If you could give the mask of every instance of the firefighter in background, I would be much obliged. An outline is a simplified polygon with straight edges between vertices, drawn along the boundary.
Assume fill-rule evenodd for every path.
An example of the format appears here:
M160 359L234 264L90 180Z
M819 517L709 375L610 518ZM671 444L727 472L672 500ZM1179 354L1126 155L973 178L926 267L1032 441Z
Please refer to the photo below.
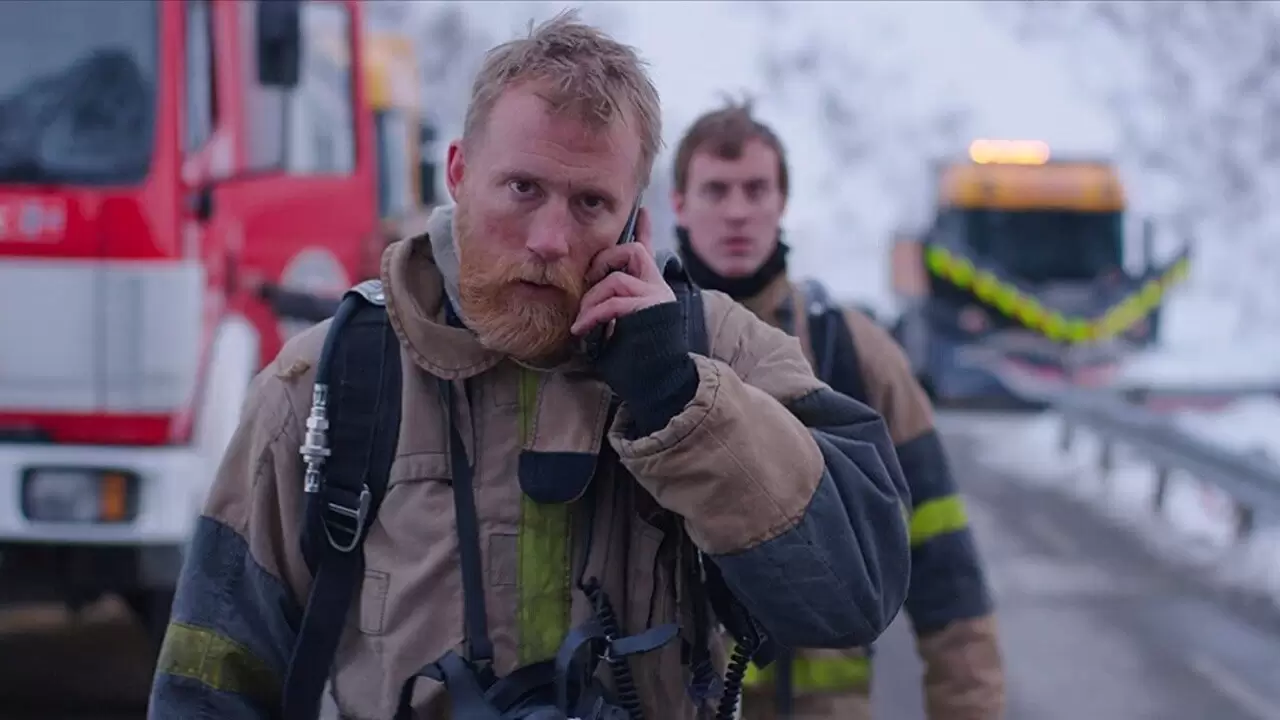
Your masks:
M883 329L863 313L830 305L820 284L795 284L787 277L787 246L781 239L780 222L788 196L788 173L784 148L770 128L753 118L749 104L731 105L698 118L680 142L674 164L674 199L679 249L691 277L699 285L728 293L765 321L798 337L817 373L835 389L863 401L885 416L910 488L911 583L906 605L926 667L924 687L929 720L993 720L1003 715L1004 683L991 600L963 506L934 426L931 403L913 375L902 350ZM802 649L784 653L781 661L763 669L752 667L743 709L744 720L786 717L807 720L858 720L870 717L870 652Z

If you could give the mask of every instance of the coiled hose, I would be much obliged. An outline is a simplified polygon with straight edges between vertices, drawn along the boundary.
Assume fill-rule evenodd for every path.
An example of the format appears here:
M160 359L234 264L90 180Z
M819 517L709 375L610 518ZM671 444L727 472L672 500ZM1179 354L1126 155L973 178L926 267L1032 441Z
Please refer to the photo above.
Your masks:
M750 662L761 643L762 631L754 620L750 620L756 632L735 645L725 673L724 688L715 720L735 720L744 685L745 676Z
M617 693L617 705L626 712L631 720L643 720L643 709L627 657L617 657L609 654L606 660L613 674ZM622 635L621 628L608 597L594 577L583 587L596 613L597 618L610 641Z

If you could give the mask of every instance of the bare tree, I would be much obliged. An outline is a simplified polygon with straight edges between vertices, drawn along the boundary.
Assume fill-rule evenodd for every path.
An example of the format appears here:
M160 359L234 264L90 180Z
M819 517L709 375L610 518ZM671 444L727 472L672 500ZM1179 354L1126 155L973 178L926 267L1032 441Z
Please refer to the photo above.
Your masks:
M1196 284L1220 297L1234 300L1251 315L1245 326L1280 320L1280 299L1274 289L1274 279L1280 272L1280 218L1271 202L1280 186L1280 77L1280 17L1273 2L1186 0L1175 2L1025 2L1003 5L1014 28L1029 42L1057 45L1088 86L1111 109L1122 143L1122 160L1148 184L1171 188L1169 201L1159 214L1164 226L1180 237L1207 238L1198 248Z
M913 86L910 68L886 64L811 27L804 30L792 26L793 32L773 34L797 38L791 43L764 43L759 60L763 89L762 108L807 119L823 148L821 185L829 206L829 219L822 224L828 237L812 239L822 244L825 257L859 257L862 262L885 262L883 248L889 234L901 224L920 225L931 203L933 162L964 147L969 121L966 109L939 101L924 106L904 104ZM800 22L780 3L763 3L758 10L771 27Z
M474 21L464 2L452 1L429 3L409 3L414 10L413 25L417 28L413 31L419 58L419 73L422 85L423 111L445 138L460 130L471 82L483 56L483 50L493 44L493 34L489 29Z

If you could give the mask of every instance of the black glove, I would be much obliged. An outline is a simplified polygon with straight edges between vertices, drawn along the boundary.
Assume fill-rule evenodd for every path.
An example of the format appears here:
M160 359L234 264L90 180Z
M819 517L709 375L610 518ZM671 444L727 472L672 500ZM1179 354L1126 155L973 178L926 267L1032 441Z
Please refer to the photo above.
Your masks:
M666 302L617 318L612 336L607 339L596 363L597 371L618 397L627 405L633 419L636 438L651 434L663 428L692 401L697 389L699 378L684 332L682 308L678 302Z

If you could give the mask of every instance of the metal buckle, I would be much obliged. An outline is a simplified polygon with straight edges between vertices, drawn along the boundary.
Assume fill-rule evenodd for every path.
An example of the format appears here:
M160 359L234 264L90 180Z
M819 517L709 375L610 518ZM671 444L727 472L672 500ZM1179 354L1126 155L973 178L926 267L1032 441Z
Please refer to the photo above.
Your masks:
M364 531L372 498L370 490L364 484L359 497L359 504L357 508L351 508L335 502L327 502L324 520L324 531L331 546L340 552L345 553L352 551L359 543ZM348 542L339 542L334 536L334 530L351 535Z

